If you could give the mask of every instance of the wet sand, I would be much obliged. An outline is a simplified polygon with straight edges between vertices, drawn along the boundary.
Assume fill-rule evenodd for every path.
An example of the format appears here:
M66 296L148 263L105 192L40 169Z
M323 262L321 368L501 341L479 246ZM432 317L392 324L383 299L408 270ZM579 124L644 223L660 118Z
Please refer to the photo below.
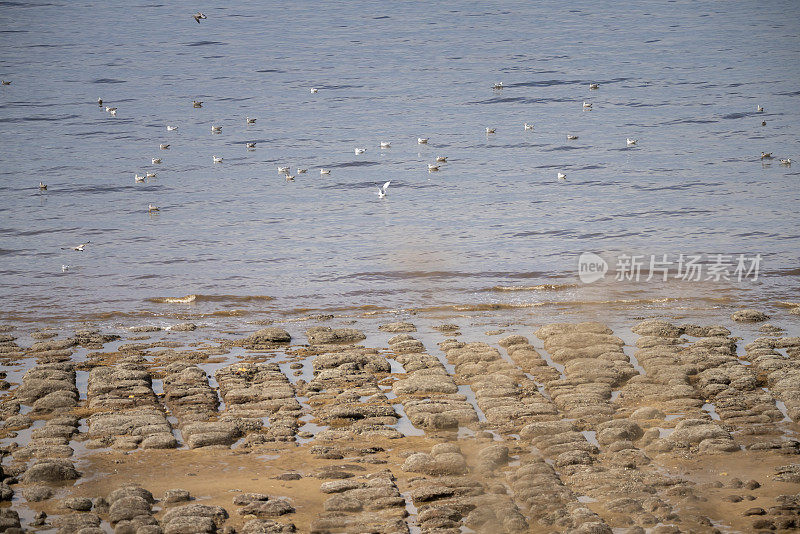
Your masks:
M793 531L800 529L798 420L800 410L800 341L792 308L784 307L764 318L754 311L716 310L698 320L684 310L641 311L633 308L611 314L545 316L538 310L480 309L393 313L373 310L347 315L279 316L273 321L101 323L86 326L6 327L0 337L3 389L0 399L2 467L0 531L153 533L214 532L712 532Z

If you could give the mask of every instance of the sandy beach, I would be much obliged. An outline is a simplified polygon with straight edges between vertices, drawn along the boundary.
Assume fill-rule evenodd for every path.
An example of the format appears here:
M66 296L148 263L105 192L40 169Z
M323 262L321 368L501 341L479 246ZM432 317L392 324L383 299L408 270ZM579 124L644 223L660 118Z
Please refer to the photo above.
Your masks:
M719 312L719 321L703 323L629 316L633 309L603 323L576 316L573 321L537 322L537 312L521 314L507 310L405 314L378 311L286 317L279 320L121 322L72 329L7 327L2 335L2 513L0 527L7 532L114 533L419 532L717 532L790 531L800 525L797 421L800 416L800 337L794 336L792 307L768 315L756 310Z

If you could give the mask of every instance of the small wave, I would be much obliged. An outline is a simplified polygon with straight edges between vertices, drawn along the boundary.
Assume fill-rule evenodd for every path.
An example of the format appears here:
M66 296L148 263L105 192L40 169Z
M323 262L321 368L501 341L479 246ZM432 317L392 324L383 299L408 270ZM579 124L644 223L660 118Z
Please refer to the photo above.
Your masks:
M578 284L539 284L541 285L525 286L494 286L484 291L499 292L535 291L559 291L578 287Z
M93 79L92 83L99 84L111 84L126 83L126 81L124 80L115 79L111 78L102 78L94 80Z
M232 295L213 295L191 294L183 297L159 297L147 298L148 301L156 303L181 304L189 304L199 302L229 302L242 303L258 301L269 301L274 300L274 297L259 295L248 295L244 296Z
M199 41L191 43L187 43L187 46L191 46L193 47L197 46L214 45L224 45L228 43L213 41L209 41L203 40L205 41Z

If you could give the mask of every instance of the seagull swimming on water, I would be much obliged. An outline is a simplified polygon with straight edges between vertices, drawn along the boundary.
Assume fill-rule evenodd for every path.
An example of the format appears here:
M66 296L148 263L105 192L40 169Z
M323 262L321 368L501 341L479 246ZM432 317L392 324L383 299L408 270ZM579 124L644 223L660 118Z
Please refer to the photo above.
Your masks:
M70 268L70 266L65 264L62 264L61 268L62 272L67 272Z
M160 164L162 163L162 159L160 158L152 158L152 164Z
M380 187L378 187L378 191L377 194L379 198L383 198L386 197L386 192L391 182L392 181L387 181Z
M503 89L504 87L503 83L501 80L500 82L494 83L492 87L494 89Z
M493 134L496 132L496 128L492 128L488 127L485 130L487 135L488 134Z
M100 107L102 107L103 103L103 99L98 97L97 102Z
M586 109L590 108L592 107L592 103L591 103L584 101L583 104L583 108Z
M278 166L277 169L279 174L288 174L290 169L290 167L288 166Z
M381 142L380 143L380 148L383 149L390 148L391 144L390 142L383 141Z
M2 80L2 85L6 86L11 85L12 82L10 81Z
M759 105L757 105L757 112L763 112L764 110L763 106Z
M578 138L578 136L577 135L573 135L569 134L566 136L567 140L577 140Z
M354 152L356 156L357 155L364 154L365 153L367 149L365 148L354 148Z
M207 19L207 16L201 12L198 12L192 16L197 23L199 24L201 19Z
M637 144L638 140L636 139L626 138L626 142L627 146L632 146Z
M165 150L169 149L170 148L170 144L160 144L159 147L160 149Z
M214 133L220 133L222 129L222 126L212 125L211 130Z
M527 131L532 130L534 129L534 125L526 122L525 124L524 122L524 130Z
M331 174L331 170L329 169L320 168L320 175L329 175Z
M439 167L438 165L428 164L428 171L430 172L434 172L439 171Z
M156 212L160 211L160 208L151 204L149 204L148 208L148 212Z
M429 140L429 138L418 138L418 144L427 144Z
M308 168L297 168L297 173L299 174L303 174L307 173Z
M254 149L256 146L256 142L247 142L246 144L246 148L250 149Z
M559 172L558 171L557 176L558 180L565 180L566 178L566 174Z
M168 125L166 127L167 131L174 131L178 129L178 126Z
M39 190L47 190L47 185L40 181L39 186L38 185Z
M141 176L137 174L135 174L135 182L144 182L145 180L145 176Z
M792 162L793 161L789 158L784 158L786 159L781 159L779 160L781 165L790 166ZM46 189L46 186L45 187Z
M761 159L773 159L772 153L761 152L760 160Z
M246 124L253 124L255 123L257 119L255 118L246 117Z
M113 107L107 106L105 107L105 111L110 113L110 112L118 110L117 109L117 107Z
M192 103L194 108L202 108L203 102L201 101L193 100L193 102Z
M295 177L296 176L292 175L286 174L285 178L287 182L293 182Z
M445 162L447 161L447 157L445 156L437 156L436 158L436 162Z
M61 247L62 250L71 250L76 251L83 252L85 248L85 246L91 243L90 240L79 245L71 247Z
M318 89L313 87L310 89L310 93L314 94L318 93Z
M213 155L213 163L221 163L223 160L223 158L215 155L214 157Z
M589 90L594 90L599 89L599 84L597 83L590 83L589 88L591 89Z
M146 172L145 177L148 178L155 178L157 174L154 172Z

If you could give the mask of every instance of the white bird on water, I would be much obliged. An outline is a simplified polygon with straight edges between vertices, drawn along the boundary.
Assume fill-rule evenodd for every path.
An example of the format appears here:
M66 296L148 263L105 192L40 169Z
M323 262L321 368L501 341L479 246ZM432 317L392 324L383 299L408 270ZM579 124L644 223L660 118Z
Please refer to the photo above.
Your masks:
M445 162L447 161L447 157L445 156L437 156L436 158L436 162Z
M152 164L160 164L162 163L162 159L160 158L152 158Z
M310 93L314 94L318 93L318 89L313 87L310 89Z
M557 176L558 180L565 180L566 178L566 174L559 172L558 171Z
M220 133L222 130L222 126L212 125L211 130L214 133Z
M418 138L418 144L427 144L429 140L429 138Z
M277 167L279 175L280 174L288 174L290 169L290 167L288 166L279 166Z
M331 170L329 169L320 168L320 175L329 175L331 174Z
M118 110L117 109L117 107L113 107L107 106L105 107L105 111L110 113L110 112Z
M781 165L790 166L792 162L793 161L789 158L784 158L786 159L781 159L779 160Z
M249 124L253 124L255 123L257 119L255 118L246 117L246 123Z
M117 109L115 108L109 112L111 116L116 117L117 113Z
M38 185L39 190L47 190L47 185L40 181L39 186Z
M297 171L298 174L303 174L307 173L308 168L298 168Z
M70 266L65 264L62 264L61 268L62 272L67 272L70 268Z
M365 153L367 149L365 148L358 148L358 147L354 149L355 156L356 155L364 154Z
M154 172L147 172L145 176L147 178L154 178L156 177L156 173Z
M439 167L438 165L428 164L428 171L430 172L434 172L439 171Z
M170 148L170 144L160 144L159 147L160 149L165 150L169 149Z
M589 88L591 89L589 90L594 90L599 89L599 84L597 83L590 83Z
M632 146L637 144L638 140L636 139L626 138L626 142L627 146Z
M221 163L223 160L223 158L215 155L213 157L213 163Z
M486 134L493 134L496 132L496 128L485 127L487 128L485 130Z
M390 148L391 144L390 142L383 141L381 142L380 143L380 148L383 149Z
M135 182L144 182L146 177L135 174Z
M171 125L167 125L166 127L167 131L174 131L178 129L178 126Z
M578 136L576 135L571 135L569 134L566 136L567 140L577 140L578 138Z
M773 159L772 153L761 152L760 160L761 159Z
M583 108L586 109L590 108L592 107L592 103L591 103L584 101L583 104Z
M197 23L199 24L201 19L207 19L207 16L201 12L198 12L192 16Z
M160 211L160 208L154 205L150 204L149 204L148 208L148 212L156 212Z
M248 149L252 149L256 148L256 142L247 142L246 144L246 148Z
M102 98L98 97L97 101L99 106L102 107L103 103L103 102Z
M86 246L92 242L88 241L79 245L71 247L61 247L62 250L71 250L76 251L83 252Z
M378 187L378 191L377 194L379 198L383 198L386 196L386 192L391 182L387 181L380 187Z
M295 176L293 175L286 174L286 176L285 178L287 182L294 181Z
M757 112L763 112L764 110L763 106L759 105L757 105Z
M192 103L194 108L202 108L203 102L201 101L193 100L193 102Z
M501 80L500 82L494 83L492 87L494 89L503 89L504 87L503 83Z
M534 124L524 123L524 130L526 131L533 130L534 128Z

